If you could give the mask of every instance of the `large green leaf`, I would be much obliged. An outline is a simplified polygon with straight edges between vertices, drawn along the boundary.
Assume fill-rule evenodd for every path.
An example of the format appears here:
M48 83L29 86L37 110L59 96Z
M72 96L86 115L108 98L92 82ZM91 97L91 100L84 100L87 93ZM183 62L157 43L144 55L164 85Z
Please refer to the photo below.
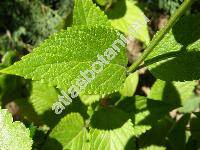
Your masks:
M119 44L116 45L121 49L118 53L114 51L114 53L108 56L105 52L108 48L110 48L114 41L119 38L117 34L118 32L112 29L100 26L96 27L90 27L82 26L80 27L76 27L70 28L69 27L67 31L63 31L51 37L42 44L31 53L23 57L22 60L7 68L0 71L0 72L22 76L28 79L39 80L49 84L53 86L57 85L57 87L66 90L72 86L72 85L76 85L80 89L88 83L84 93L95 94L99 93L104 94L114 92L120 88L126 76L126 69L127 59L125 53L124 47ZM93 71L93 77L95 77L92 81L91 77L91 73L84 75L91 79L89 84L80 74L80 71L85 72L92 69L91 65L97 62L98 58L98 54L103 56L109 64L99 61L102 66L96 69L102 71L96 75ZM82 82L77 80L82 78ZM74 89L77 93L79 91ZM109 59L111 59L109 63Z
M129 147L129 148L134 150L135 148L135 143L134 145L135 139L133 138L134 134L133 129L133 125L127 115L127 114L120 110L115 108L103 108L96 112L95 112L93 116L92 116L90 133L90 137L91 149L106 150L120 150L125 149Z
M4 109L0 109L0 149L3 150L31 150L32 148L32 140L30 137L30 133L29 129L26 129L26 128L21 122L17 121L13 122L13 119L11 113Z
M154 50L149 56L146 60L145 63L153 74L156 77L163 80L168 81L187 81L198 80L200 77L200 41L200 14L195 14L197 15L191 15L181 18L180 20L173 28L161 41L154 49Z
M135 1L129 0L119 0L118 2L113 4L114 5L112 9L111 10L107 12L108 18L110 19L111 23L112 26L117 29L128 35L129 35L133 38L135 38L143 42L147 45L149 43L150 39L148 31L147 22L148 21L141 9L137 6L137 2L134 0Z
M77 113L72 113L61 119L61 120L52 131L49 136L45 144L44 149L64 149L77 150L81 149L83 150L87 150L89 149L88 134L87 130L84 126L84 122L82 117Z
M106 15L101 11L99 7L95 6L95 4L93 4L92 0L75 0L75 3L73 15L73 25L105 25L110 25L109 21L108 20Z

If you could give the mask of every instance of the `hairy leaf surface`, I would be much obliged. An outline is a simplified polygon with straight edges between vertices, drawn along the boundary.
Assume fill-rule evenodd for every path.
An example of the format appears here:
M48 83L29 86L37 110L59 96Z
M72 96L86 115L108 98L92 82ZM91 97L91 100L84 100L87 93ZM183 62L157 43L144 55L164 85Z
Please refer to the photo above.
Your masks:
M66 90L72 85L76 85L78 79L81 78L80 71L92 70L91 65L98 60L98 54L103 56L107 60L108 56L104 56L104 52L109 48L110 48L114 41L119 38L116 31L112 29L104 27L88 27L84 26L80 27L74 27L70 28L66 31L62 31L59 33L51 37L42 44L31 53L23 57L21 61L17 62L13 65L5 69L0 72L22 76L28 79L39 80L51 85ZM125 52L124 47L117 44L120 50L112 60L107 64L103 63L104 65L103 71L97 74L96 75L94 80L90 83L88 85L85 90L85 93L94 94L104 94L113 92L119 89L125 79L126 75L126 68L127 60Z
M26 129L26 128L21 122L17 121L13 122L13 119L11 113L4 109L0 109L0 150L31 150L32 148L32 140L30 137L30 133L29 129Z
M75 3L73 15L73 25L91 25L89 26L96 25L107 25L109 26L110 24L108 20L106 15L101 11L99 7L98 7L94 4L93 4L92 0L75 0Z

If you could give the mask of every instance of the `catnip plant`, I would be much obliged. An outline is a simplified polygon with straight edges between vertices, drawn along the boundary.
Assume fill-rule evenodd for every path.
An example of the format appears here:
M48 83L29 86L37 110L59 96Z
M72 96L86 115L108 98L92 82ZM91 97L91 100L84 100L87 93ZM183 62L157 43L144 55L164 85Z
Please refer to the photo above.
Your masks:
M27 104L23 104L24 110L28 112L22 113L27 119L36 124L47 125L37 130L34 126L27 128L20 121L13 121L11 114L5 109L0 109L0 150L14 150L46 149L95 150L152 149L195 149L200 145L199 136L200 115L198 110L200 103L200 97L194 94L194 89L200 77L200 14L184 14L194 2L194 0L185 0L171 17L167 24L159 31L155 34L151 41L148 34L147 23L147 19L135 1L127 0L119 1L98 1L101 7L107 4L112 8L112 2L115 11L124 6L126 6L127 11L123 18L112 16L113 13L104 12L90 0L75 0L74 4L72 25L65 30L62 30L52 35L38 46L30 53L24 56L18 61L8 67L1 69L0 73L20 76L26 79L32 80L31 94ZM139 80L138 69L146 67L156 79L149 94L146 96L135 95ZM126 52L126 45L128 40L127 35L131 35L133 38L138 39L144 43L145 49L141 56L132 64L128 66L128 60ZM139 20L141 24L134 33L129 31L128 27ZM175 111L180 113L178 120L172 118L170 114ZM41 138L44 133L45 136L44 141L37 146L37 138ZM24 101L20 99L18 105ZM138 14L135 17L130 14ZM124 19L128 16L132 16L128 19ZM189 132L187 129L188 125L190 128ZM31 103L31 109L28 108ZM191 141L196 142L195 145Z

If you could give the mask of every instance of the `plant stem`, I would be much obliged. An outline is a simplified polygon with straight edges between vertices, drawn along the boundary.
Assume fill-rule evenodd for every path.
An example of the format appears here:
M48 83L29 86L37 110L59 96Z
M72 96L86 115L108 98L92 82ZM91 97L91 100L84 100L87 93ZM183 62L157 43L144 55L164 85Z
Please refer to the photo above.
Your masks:
M179 8L175 13L170 19L166 26L161 29L154 37L147 48L143 53L141 57L140 57L128 68L128 72L132 72L136 71L137 68L145 59L153 50L157 45L169 31L173 26L185 12L191 5L194 1L195 0L185 0Z

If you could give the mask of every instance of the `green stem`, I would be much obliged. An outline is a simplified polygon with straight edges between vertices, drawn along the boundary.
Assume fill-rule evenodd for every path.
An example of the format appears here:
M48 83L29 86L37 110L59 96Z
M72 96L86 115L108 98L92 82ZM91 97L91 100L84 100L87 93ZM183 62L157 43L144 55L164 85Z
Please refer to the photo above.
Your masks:
M136 71L137 68L145 59L153 50L156 46L163 38L169 31L173 26L185 12L191 5L194 1L195 0L185 0L180 7L170 19L166 26L160 30L152 40L147 48L143 53L142 56L137 59L128 69L129 72L133 72Z

